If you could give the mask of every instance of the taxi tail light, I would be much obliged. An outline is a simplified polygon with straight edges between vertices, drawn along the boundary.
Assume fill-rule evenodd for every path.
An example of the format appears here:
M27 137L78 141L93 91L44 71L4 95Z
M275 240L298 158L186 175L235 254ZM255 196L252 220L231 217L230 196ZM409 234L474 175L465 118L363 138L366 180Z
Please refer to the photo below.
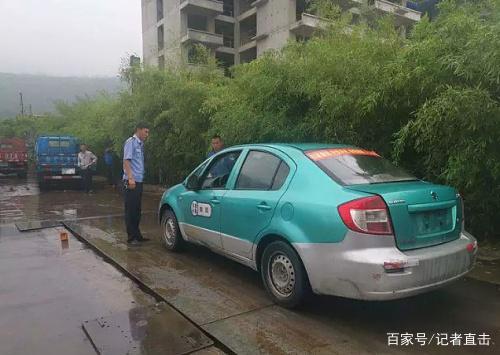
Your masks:
M341 205L338 208L339 213L345 225L350 229L354 231L367 234L386 235L392 235L392 229L388 209L383 199L379 196L373 196L354 200Z

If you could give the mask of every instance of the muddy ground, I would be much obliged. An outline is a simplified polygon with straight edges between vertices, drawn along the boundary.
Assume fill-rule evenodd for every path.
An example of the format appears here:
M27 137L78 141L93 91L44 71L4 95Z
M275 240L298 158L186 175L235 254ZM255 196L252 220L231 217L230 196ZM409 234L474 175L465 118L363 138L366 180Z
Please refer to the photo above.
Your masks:
M153 241L139 247L129 248L125 241L122 200L118 192L102 185L91 195L69 189L39 192L34 179L21 180L0 176L0 354L7 354L42 353L53 354L88 354L103 345L110 337L85 332L84 322L104 317L129 320L128 331L133 328L130 324L157 324L156 328L144 332L150 335L147 342L139 336L134 343L136 353L150 354L168 351L177 338L196 333L189 341L206 353L269 354L322 354L463 353L497 353L500 336L500 268L493 252L483 259L470 275L440 290L406 299L387 302L363 302L334 297L313 296L306 305L297 310L287 310L272 304L265 292L257 273L204 248L191 246L181 254L168 253L160 244L161 231L157 223L156 212L160 196L156 191L144 195L142 232ZM444 337L453 334L469 334L488 334L490 345L465 346L437 345L438 338L445 345ZM150 307L160 307L161 321L150 322L147 317L135 323L123 315L138 307L143 312ZM67 225L20 233L14 223L44 221L63 221ZM409 333L413 335L413 345L388 346L388 333ZM60 232L70 230L69 247L64 248L59 239ZM424 333L430 345L421 345L415 339L416 333Z

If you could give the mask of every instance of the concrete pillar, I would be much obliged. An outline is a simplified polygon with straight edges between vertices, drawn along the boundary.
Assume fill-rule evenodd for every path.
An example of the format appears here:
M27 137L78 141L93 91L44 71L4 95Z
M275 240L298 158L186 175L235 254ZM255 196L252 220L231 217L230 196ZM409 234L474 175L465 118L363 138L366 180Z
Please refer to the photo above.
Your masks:
M235 64L240 64L240 55L238 51L241 45L240 40L240 24L238 20L236 20L234 27L234 40L235 56L234 60ZM236 19L240 11L240 0L234 0L234 6L233 13L234 11L234 16Z

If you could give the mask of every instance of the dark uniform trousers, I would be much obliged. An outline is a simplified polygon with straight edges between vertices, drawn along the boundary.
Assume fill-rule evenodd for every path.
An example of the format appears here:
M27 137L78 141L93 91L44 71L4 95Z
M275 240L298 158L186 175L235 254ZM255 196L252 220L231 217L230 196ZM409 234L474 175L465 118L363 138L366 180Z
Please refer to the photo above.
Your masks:
M136 187L132 190L126 187L124 188L125 210L125 219L128 238L129 241L134 239L139 241L142 237L139 227L140 222L141 218L141 206L143 187L143 183L136 182Z
M89 192L92 188L92 170L89 168L85 169L83 169L81 170L82 182L82 187L85 192Z

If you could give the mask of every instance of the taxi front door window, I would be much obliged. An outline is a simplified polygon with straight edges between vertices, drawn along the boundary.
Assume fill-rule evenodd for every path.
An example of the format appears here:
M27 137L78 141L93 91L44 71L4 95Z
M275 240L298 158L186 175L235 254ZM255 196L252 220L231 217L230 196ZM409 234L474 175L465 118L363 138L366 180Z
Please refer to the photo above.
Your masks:
M224 189L238 156L239 158L240 152L231 152L229 153L217 158L213 163L206 174L205 178L202 184L201 189Z

